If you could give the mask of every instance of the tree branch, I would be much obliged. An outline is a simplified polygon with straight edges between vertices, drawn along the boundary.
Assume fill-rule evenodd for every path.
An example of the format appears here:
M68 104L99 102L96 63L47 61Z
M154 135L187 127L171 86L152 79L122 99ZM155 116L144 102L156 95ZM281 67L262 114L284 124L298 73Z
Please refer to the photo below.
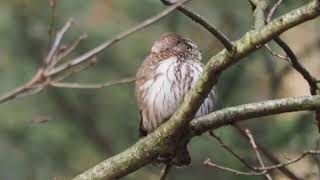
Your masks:
M65 73L69 74L66 76L73 74L66 71L73 68L83 63L87 63L90 64L94 56L106 48L125 38L134 33L139 31L156 22L167 15L172 12L180 6L191 0L179 0L176 4L169 7L158 14L152 17L151 17L126 31L119 34L110 40L105 42L93 49L76 58L69 61L56 67L57 63L63 58L67 56L78 45L80 41L86 37L86 35L81 35L66 51L61 53L57 52L59 49L60 43L65 33L70 27L72 24L72 20L69 20L57 34L55 38L54 42L47 56L44 61L44 63L39 69L37 73L33 76L32 80L25 84L1 96L0 97L0 103L2 103L15 98L22 94L36 94L33 92L39 92L49 85L52 82L58 83L56 79L62 80L65 79L60 77L56 78L55 76L59 74ZM54 76L55 80L51 80Z
M83 89L95 89L104 88L116 85L126 84L131 83L135 81L135 78L131 77L127 78L124 78L119 80L115 80L108 82L97 84L86 84L76 83L58 82L53 82L49 84L54 87L66 88Z
M208 22L208 20L207 20L200 15L194 12L186 7L182 5L178 7L178 9L179 11L194 21L202 26L206 29L218 39L224 46L228 51L232 52L234 49L234 44L224 33L219 30L213 25ZM160 0L166 5L172 5L175 3L170 2L167 0Z
M52 47L51 47L47 56L44 61L45 63L45 64L49 65L54 58L53 57L57 51L59 47L61 41L64 35L71 26L73 24L73 20L71 19L67 21L67 22L57 34L54 42L53 43Z
M277 114L296 111L314 110L320 107L320 94L315 96L291 97L282 99L272 100L255 103L246 104L227 108L222 109L201 117L193 120L190 124L191 128L195 131L196 134L201 134L207 130L219 128L219 127L232 124L237 123L243 120L259 117Z
M301 160L308 155L313 155L315 156L320 154L320 151L314 150L308 150L310 151L306 151L299 156L295 158L284 163L278 164L272 166L268 166L263 168L257 167L255 167L255 171L247 172L237 170L222 166L214 163L209 159L208 158L205 162L204 160L204 165L206 165L212 167L221 169L227 171L231 172L237 175L256 176L266 175L269 172L292 164L297 162Z
M257 30L249 32L239 40L235 42L235 51L231 53L225 49L210 59L206 66L204 71L194 87L186 95L182 104L169 120L147 136L126 150L104 161L74 178L74 180L89 179L113 179L122 177L134 171L150 162L160 154L172 151L184 138L188 138L189 133L188 124L192 119L205 98L216 83L222 71L239 61L243 57L251 53L276 36L289 29L299 24L319 16L320 12L320 1L314 0L309 3L280 17L263 27L258 32ZM302 109L307 110L315 108L319 108L319 100L320 96L306 97L297 102L293 98L290 102L294 102L299 104L299 106L289 106L289 110L293 111ZM277 107L281 110L279 112L285 112L285 107ZM278 112L275 108L270 112ZM262 112L260 116L267 115ZM259 114L254 114L257 118ZM229 119L227 123L231 120Z
M84 62L91 57L95 55L103 50L108 47L136 32L148 26L149 26L162 18L166 16L177 8L190 0L180 0L175 4L169 7L157 15L150 18L149 18L143 22L129 29L128 30L117 35L113 38L105 42L93 49L76 58L71 60L66 63L59 66L47 72L46 73L47 76L51 76L59 73Z
M221 138L215 135L213 131L209 131L209 135L215 139L215 140L219 142L220 145L230 153L244 165L248 168L252 170L254 170L254 168L241 157L236 153L231 149L233 148L231 148L224 143Z
M276 4L273 6L268 14L267 19L266 18L267 23L270 22L274 15L278 7L282 4L283 0L278 0Z
M253 149L254 150L259 163L261 167L261 168L265 168L265 165L260 154L254 138L252 134L249 129L246 129L245 131L247 136L249 139L250 144L252 145ZM272 178L268 172L266 172L265 176L268 180L272 180Z
M272 164L282 164L271 152L264 147L258 143L256 141L256 146L257 144L258 148L264 155ZM301 180L301 179L285 166L281 167L280 166L278 170L282 172L284 175L293 180ZM241 128L238 124L235 124L234 126L237 130L241 136L248 139L247 134L246 136L245 130Z
M317 93L317 89L319 89L316 80L316 78L312 76L310 72L300 63L297 57L286 42L282 40L279 36L275 36L274 40L283 50L287 55L288 59L289 58L293 68L308 82L310 90L311 95L316 95ZM270 21L272 16L277 8L281 3L282 1L279 0L271 10L267 18L266 16L266 12L268 8L268 4L267 0L251 0L253 4L254 4L256 8L254 9L255 23L255 29L259 29L265 25L266 23ZM320 133L320 111L316 110L315 112L317 124Z

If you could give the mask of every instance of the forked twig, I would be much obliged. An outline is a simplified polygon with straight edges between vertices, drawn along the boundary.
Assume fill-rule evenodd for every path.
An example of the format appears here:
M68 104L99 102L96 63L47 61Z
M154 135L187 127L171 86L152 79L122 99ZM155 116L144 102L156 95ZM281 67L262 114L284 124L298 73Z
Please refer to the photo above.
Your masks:
M208 131L209 135L215 139L217 141L218 141L221 146L229 152L236 158L241 162L248 168L252 170L253 170L255 169L242 158L231 149L233 148L231 148L224 143L220 137L216 136L213 132L214 131Z
M90 62L81 69L82 70L89 67L94 56L106 48L136 32L137 32L156 22L167 15L172 12L180 6L191 0L182 0L177 3L167 8L158 14L154 16L149 18L135 26L117 35L113 38L105 42L93 49L76 58L58 66L56 66L59 62L74 50L81 40L86 37L82 34L72 45L63 52L59 52L61 41L64 35L71 26L73 21L70 18L67 22L56 35L54 42L50 49L48 54L44 60L43 65L39 69L36 75L34 75L31 81L20 87L7 93L0 97L0 103L2 103L15 98L22 94L26 95L30 95L39 92L52 83L54 86L75 87L81 88L84 87L79 84L59 83L61 81L65 78L73 74L74 72L72 69L83 63ZM90 85L86 87L90 88L103 86L105 87L122 83L119 83L108 83L101 85ZM133 82L128 80L123 80L122 84L128 82ZM55 76L62 74L62 72L66 74L59 77ZM71 69L72 72L67 71Z

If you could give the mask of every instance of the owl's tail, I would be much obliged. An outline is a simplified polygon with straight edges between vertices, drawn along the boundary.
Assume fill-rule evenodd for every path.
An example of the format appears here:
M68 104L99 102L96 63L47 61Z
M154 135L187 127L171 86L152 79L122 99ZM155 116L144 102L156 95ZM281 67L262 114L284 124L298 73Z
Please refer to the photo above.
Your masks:
M183 147L177 149L175 157L172 159L173 165L180 167L184 166L188 166L191 162L191 158L188 150L187 145L186 145L182 146Z
M174 155L166 154L160 156L152 163L155 165L173 165L179 167L188 166L191 162L191 158L189 152L186 145L183 146L178 148Z

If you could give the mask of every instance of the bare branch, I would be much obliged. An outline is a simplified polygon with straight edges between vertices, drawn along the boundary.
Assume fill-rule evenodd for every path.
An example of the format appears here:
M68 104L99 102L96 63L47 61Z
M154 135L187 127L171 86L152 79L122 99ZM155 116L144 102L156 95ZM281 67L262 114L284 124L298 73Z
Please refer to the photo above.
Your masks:
M0 97L0 103L3 103L4 102L15 98L20 94L28 90L29 88L30 87L22 86L20 87L19 87L14 90L7 93Z
M275 41L286 53L289 58L293 68L300 73L303 77L308 83L310 90L311 95L315 95L317 94L317 90L319 89L316 78L305 68L303 66L298 60L298 59L294 53L288 45L279 37L275 37ZM317 124L319 132L320 132L320 110L316 110L315 113Z
M309 85L311 95L315 95L317 94L317 90L319 89L316 78L298 61L298 59L294 53L291 49L280 37L276 37L274 40L285 52L290 59L292 65L295 70L299 72L308 83ZM315 119L316 119L319 132L320 132L320 110L316 110L315 113ZM319 4L319 1L318 2Z
M42 81L43 77L43 71L44 70L40 69L38 71L30 81L24 85L15 89L16 90L10 91L2 96L0 96L0 103L2 103L15 98L22 94L24 94L28 92L33 89L35 85Z
M256 142L256 144L258 148L268 159L271 163L276 164L282 164L271 152L261 145ZM281 167L279 167L279 171L281 171L284 175L293 180L300 180L302 179L297 176L290 170L285 166ZM249 140L249 139L244 129L241 128L238 124L234 124L233 127L235 127L241 136Z
M320 151L316 150L307 150L309 151L305 151L304 153L297 157L284 163L279 164L275 165L262 168L257 168L257 170L266 170L268 171L279 168L290 165L297 162L301 160L308 155L320 155Z
M73 23L73 19L69 19L59 32L57 34L54 42L46 58L45 57L45 62L48 66L53 59L54 55L57 51L59 47L61 41L66 31L70 28Z
M49 67L52 68L58 63L71 53L80 43L80 42L88 37L87 34L82 34L75 42L58 54L56 58L54 58L52 62L51 62Z
M292 97L281 99L265 101L260 102L256 103L245 104L232 107L225 108L195 119L190 122L190 126L194 131L195 134L200 134L208 130L213 130L225 125L228 125L252 118L260 117L265 116L277 114L289 112L307 110L314 110L320 107L320 95L313 96Z
M211 161L212 160L208 159L204 161L203 164L211 167L216 168L227 171L231 172L237 175L255 176L260 176L265 174L265 172L257 172L251 171L253 172L247 172L236 170L231 168L216 164L216 163L211 162Z
M135 81L135 78L131 77L127 78L121 79L120 80L116 80L104 83L96 84L84 84L76 83L58 82L51 82L50 85L54 87L67 88L85 89L95 89L104 88L116 85L125 84L131 83Z
M31 81L22 86L11 91L0 97L0 103L16 98L20 94L30 95L40 91L46 87L52 82L57 86L80 86L73 84L60 84L56 81L60 81L69 76L75 73L73 72L75 71L67 72L67 70L71 69L85 62L89 62L88 65L91 65L91 62L94 56L106 48L136 32L141 30L150 25L156 22L170 13L183 4L191 0L181 0L176 4L167 8L161 12L157 15L150 18L126 31L119 34L110 40L103 43L97 47L78 57L74 59L59 66L55 67L58 62L72 51L85 36L81 35L77 41L72 45L62 54L57 54L62 39L67 30L69 29L72 24L72 19L68 20L67 22L57 34L55 38L54 42L46 58L45 58L43 66L39 68L38 73L33 77ZM61 76L52 81L51 79L61 73L67 73L63 76ZM34 87L38 90L30 92L29 90L33 90ZM85 68L90 67L86 65L84 65ZM38 89L39 85L41 85L41 89ZM90 88L94 87L90 85ZM109 84L104 86L110 86ZM55 60L54 58L59 58ZM82 71L84 68L81 68Z
M268 166L263 168L259 167L255 167L256 169L255 171L247 172L245 172L233 169L216 164L210 161L212 160L208 159L205 162L204 160L204 165L206 165L212 167L221 169L227 171L231 172L237 175L258 176L264 175L271 171L275 170L279 168L287 166L295 163L301 160L308 155L320 155L320 151L312 150L308 150L310 151L305 151L304 153L297 157L287 162L271 166Z
M310 72L300 64L297 57L296 56L289 46L282 40L278 37L277 36L274 40L286 53L287 54L294 69L299 72L308 83L310 87L311 96L312 95L316 95L316 92L318 88L316 81L316 78L312 76Z
M265 44L265 46L269 53L273 56L277 57L286 61L290 61L291 60L287 57L279 54L273 51L270 46L267 45L269 44Z
M56 12L56 4L57 4L56 0L49 0L49 3L51 10L50 23L48 31L49 35L48 48L49 50L51 45L52 42L51 42L54 36L54 28L55 24Z
M59 77L54 78L51 82L59 82L64 80L68 78L73 75L77 74L85 70L94 65L96 65L97 61L97 59L94 55L94 57L90 58L90 60L85 62L85 63L82 64L67 71L58 76Z
M254 13L254 28L259 30L260 29L265 26L266 22L266 11L268 10L269 4L267 0L249 0L251 4L253 4L255 5L253 9Z
M275 13L275 12L280 5L282 4L283 0L278 0L276 4L272 7L267 17L267 23L270 22L273 17Z
M276 36L275 38L274 36L274 41L284 50L290 60L291 63L293 68L300 73L303 77L308 83L310 88L310 91L311 95L316 95L319 88L316 82L316 78L312 76L310 72L305 68L303 66L298 60L298 59L294 53L288 45L278 36ZM266 24L265 19L265 13L267 9L267 5L268 5L266 0L261 0L257 1L251 2L255 4L256 8L255 10L254 8L255 14L254 12L256 22L259 22L259 27L255 26L256 28L260 28L260 27L265 25ZM320 133L320 110L315 111L317 125ZM276 4L274 7L274 11L281 3L281 1L278 1L279 5ZM269 12L270 18L274 12ZM320 1L316 1L317 4Z
M249 129L245 129L245 132L247 136L249 139L249 141L252 147L255 152L257 158L261 166L263 167L265 166L261 157L258 149L253 136Z
M136 32L137 32L154 23L162 18L166 16L173 11L183 4L191 0L182 0L177 3L176 4L169 7L157 15L150 18L149 18L143 22L133 27L128 30L117 35L113 38L112 39L105 42L93 49L74 59L51 70L47 72L46 73L47 76L51 76L57 74L70 68L77 65L82 63L103 50L108 47Z
M230 153L243 164L248 168L252 170L253 170L255 169L242 158L231 149L233 148L231 148L222 141L222 139L214 134L213 131L208 131L210 136L214 138L215 140L219 142L220 145Z
M207 20L200 15L194 12L186 7L182 5L178 8L179 11L190 18L194 21L202 26L215 36L224 46L228 51L232 52L234 49L234 44L224 33L219 30L213 25L208 22L208 20ZM175 3L173 3L167 0L160 0L166 5L171 5Z
M251 144L254 150L259 163L261 167L261 168L265 168L265 165L260 154L255 141L253 136L249 129L245 129L246 135L248 136L250 144ZM265 175L268 180L272 180L271 176L266 171Z

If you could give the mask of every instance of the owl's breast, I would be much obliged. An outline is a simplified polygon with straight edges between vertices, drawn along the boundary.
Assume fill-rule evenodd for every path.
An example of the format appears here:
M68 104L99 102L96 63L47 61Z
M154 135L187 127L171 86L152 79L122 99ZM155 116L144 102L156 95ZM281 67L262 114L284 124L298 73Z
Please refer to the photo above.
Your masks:
M139 87L139 91L142 93L143 103L147 109L147 111L144 115L144 124L150 126L145 129L154 129L159 126L162 122L166 120L175 112L182 102L185 95L191 88L199 78L203 70L203 66L200 62L194 61L183 61L179 60L175 57L172 57L165 60L159 62L153 69L152 75L150 74L152 78L147 79L144 84ZM210 104L210 108L207 107L205 112L201 113L201 108L197 114L200 115L208 112L212 106Z

